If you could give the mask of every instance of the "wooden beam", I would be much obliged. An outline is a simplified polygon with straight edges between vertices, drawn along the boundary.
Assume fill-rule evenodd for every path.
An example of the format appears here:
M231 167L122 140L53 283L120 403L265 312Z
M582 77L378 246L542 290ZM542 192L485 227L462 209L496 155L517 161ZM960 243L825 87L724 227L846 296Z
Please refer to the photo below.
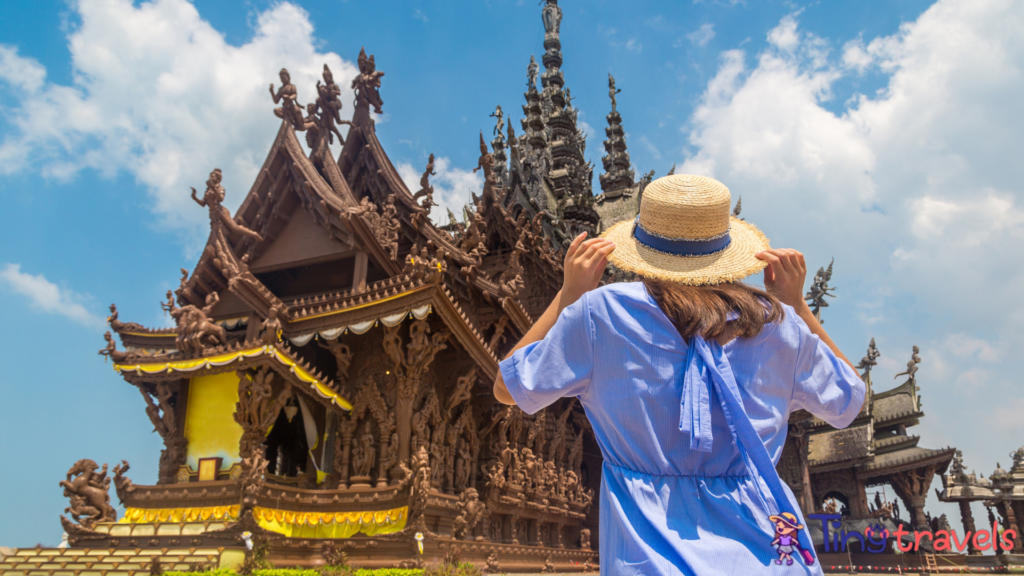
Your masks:
M356 293L361 293L365 291L368 265L368 258L367 253L363 251L359 251L356 255L354 268L352 290Z

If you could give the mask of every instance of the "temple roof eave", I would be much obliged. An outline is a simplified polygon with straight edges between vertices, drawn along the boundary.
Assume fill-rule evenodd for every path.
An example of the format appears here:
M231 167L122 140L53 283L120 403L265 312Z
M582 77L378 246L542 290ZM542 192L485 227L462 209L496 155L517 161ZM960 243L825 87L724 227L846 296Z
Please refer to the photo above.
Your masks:
M937 465L936 472L943 473L955 455L956 448L934 449L915 447L876 456L871 463L857 470L857 477L868 479L932 465Z
M254 345L249 342L249 346L238 346L230 350L203 357L182 359L165 357L148 359L144 362L126 362L115 364L114 369L128 381L134 384L161 380L190 378L261 366L270 367L294 386L325 406L346 410L352 410L352 403L335 391L335 386L329 381L311 372L309 365L303 365L285 345Z

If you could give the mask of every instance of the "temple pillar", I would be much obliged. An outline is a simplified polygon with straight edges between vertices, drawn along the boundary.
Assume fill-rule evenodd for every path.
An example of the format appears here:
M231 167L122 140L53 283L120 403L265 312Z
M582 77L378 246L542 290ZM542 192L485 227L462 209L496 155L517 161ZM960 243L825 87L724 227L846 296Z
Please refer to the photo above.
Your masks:
M1014 553L1020 554L1024 553L1024 501L1014 500L1009 503L1012 510L1013 510L1016 522L1016 530L1017 534L1014 540Z
M925 501L934 475L935 465L930 465L925 467L897 473L891 477L891 485L904 502L905 507L912 513L911 521L915 530L924 532L930 530L924 512Z
M1021 536L1021 522L1024 518L1017 514L1019 506L1014 505L1018 503L1011 501L1003 500L1000 504L1002 514L1005 520L1004 525L1004 530L1012 530L1017 533L1014 539L1014 545L1012 552L1016 554L1024 552L1024 541Z
M971 509L970 508L970 502L966 500L961 500L958 502L964 529L964 534L973 534L976 532L976 528ZM982 553L976 549L973 543L973 538L968 538L968 549L970 555L979 555Z
M340 426L342 439L342 452L340 465L339 488L349 488L349 467L351 456L351 446L357 422L351 417Z

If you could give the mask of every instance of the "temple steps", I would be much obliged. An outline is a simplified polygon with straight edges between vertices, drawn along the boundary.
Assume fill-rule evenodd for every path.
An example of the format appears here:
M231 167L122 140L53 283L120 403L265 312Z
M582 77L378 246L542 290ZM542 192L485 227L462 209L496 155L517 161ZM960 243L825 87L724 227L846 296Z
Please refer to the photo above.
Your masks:
M14 549L11 554L0 559L0 576L149 576L153 558L158 556L162 570L188 571L196 565L201 564L216 568L221 566L224 549L214 548L125 549L48 548L40 549Z

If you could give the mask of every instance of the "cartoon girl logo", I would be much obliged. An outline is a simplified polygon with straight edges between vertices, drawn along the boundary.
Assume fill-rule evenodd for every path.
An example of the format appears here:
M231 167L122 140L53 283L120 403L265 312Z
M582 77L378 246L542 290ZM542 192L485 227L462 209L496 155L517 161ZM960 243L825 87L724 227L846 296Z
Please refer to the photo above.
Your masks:
M798 538L798 531L804 528L793 513L783 512L777 516L768 517L775 525L775 537L772 543L780 557L774 561L780 566L784 560L787 566L792 565L793 561L792 554L798 550L806 565L810 566L814 564L814 558L811 553L800 546Z

